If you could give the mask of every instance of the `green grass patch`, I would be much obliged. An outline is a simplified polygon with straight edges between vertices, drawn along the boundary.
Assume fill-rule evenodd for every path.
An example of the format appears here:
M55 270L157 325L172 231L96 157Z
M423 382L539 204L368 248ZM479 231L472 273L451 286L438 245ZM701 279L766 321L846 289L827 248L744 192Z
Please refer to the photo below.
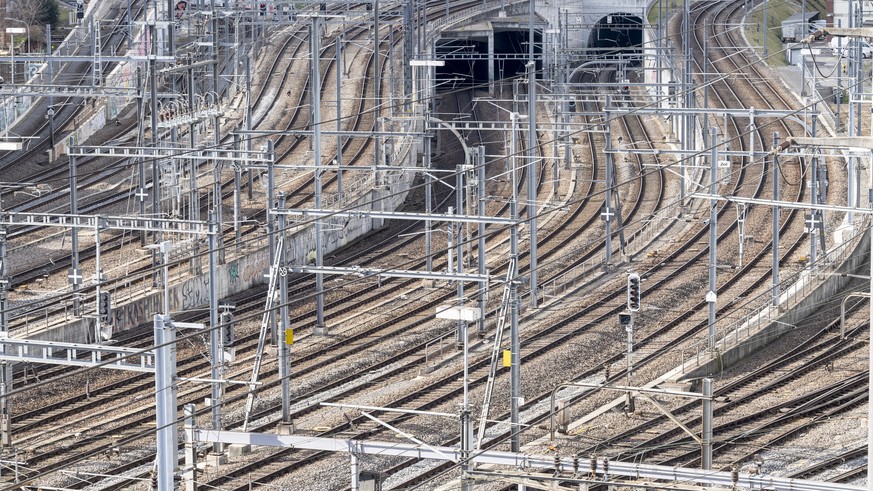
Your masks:
M801 11L801 4L791 0L767 0L767 26L765 30L762 25L763 11L763 4L758 5L746 16L746 34L747 38L756 51L763 56L764 52L763 46L764 32L766 32L767 52L768 56L765 61L772 66L787 66L787 57L781 53L784 49L781 40L781 29L783 20ZM676 9L681 9L683 5L683 0L656 0L648 11L647 18L650 25L657 25L661 14L668 17ZM806 12L819 12L819 18L824 19L826 8L824 0L806 0Z
M806 8L807 12L819 12L819 19L822 20L826 19L827 8L825 2L821 0L807 0L806 4ZM798 13L800 10L798 8Z
M656 25L662 12L665 17L669 17L671 10L683 4L677 0L656 0L652 5L647 15L649 24Z
M784 66L788 63L785 54L782 53L783 47L781 40L781 29L783 20L799 12L800 8L795 2L783 0L767 0L766 12L767 16L766 28L762 25L763 13L763 3L758 5L747 17L745 30L747 38L756 51L763 57L765 53L764 46L765 39L767 48L765 61L772 66Z

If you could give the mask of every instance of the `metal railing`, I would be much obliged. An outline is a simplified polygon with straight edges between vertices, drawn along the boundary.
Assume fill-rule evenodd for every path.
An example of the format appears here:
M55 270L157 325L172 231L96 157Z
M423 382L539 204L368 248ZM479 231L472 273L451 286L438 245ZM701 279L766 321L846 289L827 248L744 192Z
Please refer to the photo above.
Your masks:
M782 323L777 319L782 316L784 311L797 307L806 297L820 287L829 276L835 273L854 252L864 234L866 227L857 227L854 234L817 261L808 265L781 283L791 283L780 295L778 308L772 305L772 295L770 289L746 303L756 302L757 307L750 307L747 314L738 319L724 316L721 320L729 322L727 326L716 330L714 347L710 349L706 339L699 340L690 347L681 350L681 368L685 371L686 363L693 362L697 364L715 350L721 352L757 334L759 330L773 323Z
M449 337L454 337L455 332L452 330L427 343L425 346L425 367L431 367L436 364L432 359L432 357L439 356L445 348L444 344ZM436 350L433 350L434 346L437 346Z

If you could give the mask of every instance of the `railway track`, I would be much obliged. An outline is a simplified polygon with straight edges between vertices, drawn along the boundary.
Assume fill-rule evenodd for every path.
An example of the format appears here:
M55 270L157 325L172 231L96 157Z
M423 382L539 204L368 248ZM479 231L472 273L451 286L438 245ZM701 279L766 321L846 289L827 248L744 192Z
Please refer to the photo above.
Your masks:
M532 410L547 397L549 391L530 381L537 379L536 372L545 373L557 369L564 370L568 377L597 377L605 364L614 365L623 357L621 351L613 350L594 360L585 360L584 366L567 367L565 363L556 360L569 353L579 353L579 347L594 340L609 340L610 333L597 327L608 324L619 310L623 291L620 280L605 278L599 286L603 293L588 295L586 305L572 315L550 315L546 321L550 326L533 325L525 329L522 357L530 366L522 379L527 381L525 394L536 394L523 409ZM367 365L367 373L376 372L378 376L330 397L330 401L359 400L363 389L378 383L392 399L380 401L381 405L396 407L437 410L455 407L462 389L456 364L439 368L424 386L406 394L398 387L408 383L412 367L421 363L421 353L435 337L431 337L402 354L406 357L391 359L383 365ZM592 154L591 183L578 200L579 204L543 242L546 246L541 251L542 267L559 271L558 260L576 261L576 266L584 265L584 261L577 261L569 252L580 246L572 241L580 230L591 229L599 215L590 197L595 192L595 170ZM280 481L291 472L307 472L331 457L294 451L281 451L259 460L250 467L242 467L210 481L210 485L232 488L241 480L253 480L260 483ZM695 246L706 229L700 225L694 229L674 252L659 256L657 261L647 261L644 272L647 290L685 292L680 272L692 270L706 252ZM625 200L634 202L624 218L629 227L642 226L645 217L661 207L665 188L663 173L645 173L646 163L630 162L618 182L627 183L621 190ZM643 359L637 362L638 371L665 358L673 359L668 347L691 340L700 333L702 320L688 311L688 315L677 315L655 331L647 333L639 343ZM736 274L720 282L719 291L721 295L754 290L766 290L767 275L758 272L766 261L767 243L752 249L754 258ZM369 420L359 415L352 415L343 423L333 424L331 429L317 434L348 436L352 430L355 435L384 439L392 437L369 425ZM755 196L762 195L767 172L766 167L759 165L754 176L747 179L746 174L755 164L743 164L731 185L736 189L754 190ZM489 359L479 353L471 363L471 384L475 401L480 397ZM313 352L313 370L327 366L349 354L338 345ZM384 337L410 330L410 324L391 325L394 331L380 334L365 333L362 338L375 337L356 346L354 338L345 349L363 349L378 348ZM296 414L295 418L337 420L338 416L324 410L318 411L316 400ZM720 244L730 241L734 232L728 210L724 207L719 214ZM412 427L440 428L440 423L419 418L403 417L386 419L394 424ZM97 453L103 451L110 431L119 431L117 426L105 433L92 435L98 444L79 453ZM644 126L634 127L630 123L622 130L632 142L637 138L658 139L644 133ZM275 409L267 408L259 417L270 421L258 427L255 431L266 431L275 426ZM495 425L491 428L488 445L498 444L506 438L506 432ZM452 443L454 428L447 428L443 427L433 433L444 442ZM316 392L301 395L297 402L320 397L328 387L320 387ZM430 309L429 305L419 310L399 310L406 317L415 317ZM526 418L526 424L534 425L548 417L541 413ZM786 231L798 221L792 216L783 219L782 226ZM125 425L132 428L153 416L146 414ZM339 378L337 388L352 383L356 374L350 374L346 379ZM789 191L799 199L803 191L802 186L789 187ZM262 400L268 399L267 390L276 386L270 382L262 388ZM505 408L498 405L496 419L506 419ZM231 390L227 405L240 400L244 396L233 396ZM318 359L322 352L334 351L337 356ZM392 473L411 464L403 461L392 468ZM378 290L384 298L398 290ZM506 377L501 370L499 387L505 387ZM430 478L429 472L419 473L418 481ZM143 465L152 457L147 455L138 465ZM500 241L496 239L491 247L500 248ZM730 308L724 306L720 313L727 314ZM799 238L789 252L798 247ZM528 320L532 325L536 319L532 316ZM503 266L496 264L494 270L498 271ZM651 318L646 321L651 324L657 323ZM619 372L612 379L623 377ZM589 147L595 152L593 141Z

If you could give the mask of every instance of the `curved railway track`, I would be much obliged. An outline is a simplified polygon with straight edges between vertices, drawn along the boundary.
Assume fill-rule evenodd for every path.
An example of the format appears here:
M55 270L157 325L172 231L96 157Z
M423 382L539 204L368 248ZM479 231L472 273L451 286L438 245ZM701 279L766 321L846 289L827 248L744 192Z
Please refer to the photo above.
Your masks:
M600 287L601 292L589 293L584 306L575 311L550 316L545 327L532 316L523 335L522 357L530 372L557 366L562 347L574 347L608 335L597 326L606 325L621 309L622 281L606 277ZM319 410L324 420L336 420L336 415L317 406L319 400L342 401L359 397L363 388L378 384L387 387L402 385L421 362L427 344L437 338L433 328L425 328L420 335L424 342L366 367L373 379L363 380L357 372L334 378L330 385L324 385L317 374L310 383L319 387L294 399L303 407L294 417L305 421ZM589 183L578 195L574 207L554 230L542 238L544 247L539 251L544 268L565 271L571 267L558 268L554 266L565 259L577 266L585 262L573 257L580 244L572 242L580 230L593 228L599 215L597 199L589 199L595 192L595 143L591 140L592 162ZM701 303L696 303L683 314L662 320L646 319L647 329L637 348L642 357L635 362L637 371L671 358L670 347L694 339L707 324L698 313ZM696 247L707 228L692 225L680 244L669 254L658 256L656 261L640 261L647 291L672 291L683 282L680 272L693 270L708 251ZM638 160L629 164L621 177L623 199L634 203L624 215L626 227L641 226L645 217L661 207L665 188L663 172L646 172L647 164ZM439 369L414 391L390 391L391 399L380 403L385 406L432 410L455 406L462 389L457 366L449 365ZM305 472L307 466L330 456L287 450L272 453L249 466L239 467L211 481L209 485L232 489L243 479L265 482L280 480L290 472ZM301 364L299 376L329 365L355 351L379 348L384 339L400 332L407 332L417 323L424 325L427 319L417 318L414 323L387 323L393 331L370 331L327 347L320 347L294 361ZM719 295L744 294L749 291L766 291L767 274L760 272L766 262L769 245L765 243L751 249L754 258L727 279L720 278ZM734 192L765 196L766 166L748 162L741 164L731 183ZM393 437L377 431L364 416L349 416L345 422L336 423L322 435L355 435L384 439ZM615 364L623 358L622 352L611 348L599 357L567 370L568 379L598 376L604 364ZM120 428L135 428L154 418L147 412L130 418L122 427L111 425L107 431L96 430L86 437L96 443L77 453L99 453L107 449L106 439ZM474 401L479 399L488 370L489 357L472 352L469 379ZM532 384L532 373L525 373L526 394L535 394L522 409L531 411L550 394L541 384ZM734 221L724 206L719 212L720 247L734 238ZM627 118L621 118L629 141L658 139ZM432 427L440 423L406 416L394 418L382 413L383 418L396 425L416 425ZM268 431L277 423L274 408L270 407L254 416L269 421L252 430ZM499 444L508 434L497 425L491 425L486 446ZM782 219L781 229L789 236L799 221L792 213ZM373 289L379 296L386 297L409 285L391 281L390 290ZM794 176L801 185L787 187L792 199L801 199L803 177L799 174ZM431 303L416 310L401 310L405 318L425 317L418 312L432 311ZM451 428L435 431L443 443L454 444ZM276 384L271 371L265 374L262 398ZM421 482L444 470L437 466L407 483ZM229 389L228 405L245 397L240 390ZM506 408L497 404L491 418L506 420ZM536 425L548 416L540 412L525 419L527 424ZM784 257L789 257L802 241L802 233L797 235ZM394 463L390 473L409 466L411 462ZM735 306L725 306L718 310L721 315L727 315ZM41 467L43 471L64 466L62 462ZM499 386L506 385L506 374L501 369ZM488 248L500 247L501 241L496 236ZM137 465L142 466L154 457L146 456ZM497 263L491 271L500 271L505 265ZM48 460L55 450L48 450L42 454ZM209 366L202 362L192 373ZM616 373L611 380L623 378L626 374ZM324 393L333 388L338 391L328 396ZM585 395L571 402L579 405ZM191 390L192 400L199 397ZM34 442L46 437L37 435Z

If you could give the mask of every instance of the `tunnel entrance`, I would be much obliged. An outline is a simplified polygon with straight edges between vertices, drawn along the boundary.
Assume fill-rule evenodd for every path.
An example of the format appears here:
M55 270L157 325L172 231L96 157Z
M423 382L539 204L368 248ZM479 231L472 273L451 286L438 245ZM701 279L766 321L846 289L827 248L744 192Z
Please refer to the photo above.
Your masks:
M445 66L436 68L437 91L464 87L485 86L489 83L488 34L481 36L448 37L438 40L436 47L436 59L445 60ZM525 29L495 29L493 36L494 48L494 79L498 80L512 77L524 73L528 57L528 46L529 31ZM541 32L535 30L534 47L538 59L541 51ZM540 69L541 61L537 61L537 68Z
M588 42L589 54L595 58L625 58L633 64L640 64L642 60L642 48L643 32L642 19L636 15L625 13L615 13L601 18L592 30Z

